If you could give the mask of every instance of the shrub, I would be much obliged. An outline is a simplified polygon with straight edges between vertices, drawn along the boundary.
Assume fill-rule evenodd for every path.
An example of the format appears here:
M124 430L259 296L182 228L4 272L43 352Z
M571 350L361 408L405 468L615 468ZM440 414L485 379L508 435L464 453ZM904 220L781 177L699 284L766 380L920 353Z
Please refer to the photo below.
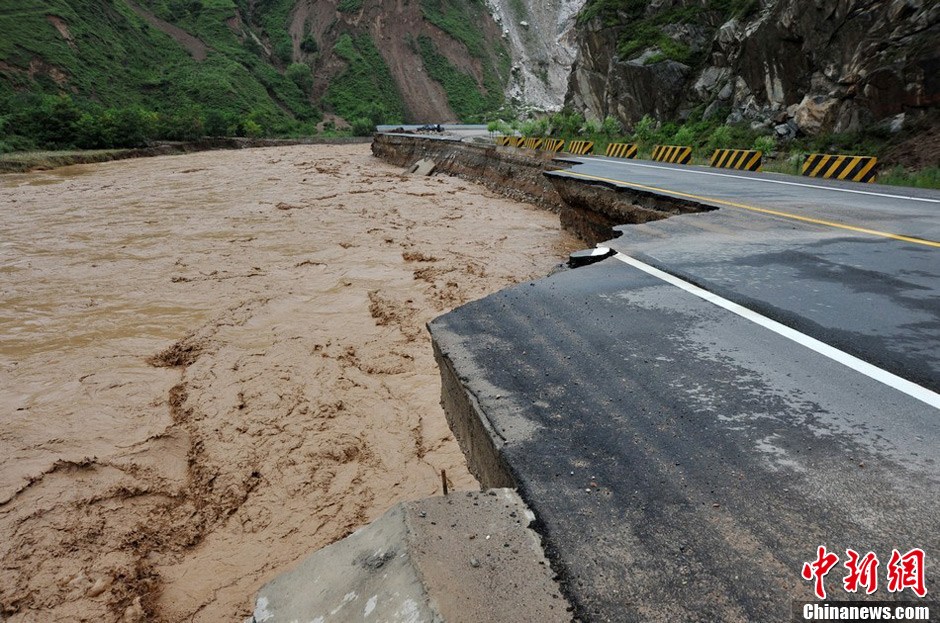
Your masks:
M300 46L301 51L306 53L311 54L318 52L319 48L315 38L308 32L302 40Z
M683 126L677 130L673 137L672 142L677 145L691 146L695 141L696 136L694 130L689 126Z
M585 122L584 117L578 113L562 111L549 116L550 134L562 136L575 136L579 134Z
M620 135L622 131L622 127L619 121L615 118L611 116L607 116L602 123L599 132L610 138Z
M940 188L940 167L935 166L926 168L916 172L911 172L900 166L896 166L892 169L887 170L879 175L879 182L883 184L936 189Z
M776 140L774 136L768 135L763 135L755 138L752 148L766 154L775 150L776 146Z
M15 127L23 134L31 137L42 146L51 147L66 147L74 144L77 137L77 125L82 113L69 95L51 96L45 95L39 97L37 101L30 107L22 109L11 121L11 127Z
M35 144L28 138L18 135L6 135L0 142L0 154L21 151L31 151L37 148Z
M353 13L358 11L362 8L363 0L340 0L337 6L337 10L344 13Z
M293 59L293 45L289 38L279 41L274 47L274 56L282 62L286 64L291 62Z
M244 119L241 123L242 134L247 137L254 138L261 137L264 132L261 125L252 119Z
M376 124L369 119L361 116L360 118L354 119L351 124L352 134L355 136L370 136L375 132Z
M634 140L643 143L651 143L656 135L657 121L649 115L644 115L636 125L634 131Z
M85 112L81 116L76 126L76 145L84 149L98 149L108 147L113 144L113 138L110 134L109 130L102 121L101 114L93 114L89 112Z
M215 137L227 136L236 132L237 120L233 115L224 113L217 110L210 110L205 114L204 129L206 136Z
M722 149L727 149L733 147L732 142L733 142L732 131L730 127L726 125L716 127L708 139L706 146L709 150Z
M520 128L520 132L523 136L530 137L543 137L549 135L549 121L545 118L532 120L523 122Z
M313 87L313 76L310 67L304 63L292 63L286 70L285 75L298 86L304 94L309 94Z
M155 113L144 110L138 107L131 107L122 109L109 109L104 116L104 123L108 125L111 133L112 145L118 147L139 147L144 146L156 135L158 117Z
M161 115L157 127L157 135L161 138L180 141L192 141L205 136L205 121L202 113L198 108L192 107L175 112L171 114Z

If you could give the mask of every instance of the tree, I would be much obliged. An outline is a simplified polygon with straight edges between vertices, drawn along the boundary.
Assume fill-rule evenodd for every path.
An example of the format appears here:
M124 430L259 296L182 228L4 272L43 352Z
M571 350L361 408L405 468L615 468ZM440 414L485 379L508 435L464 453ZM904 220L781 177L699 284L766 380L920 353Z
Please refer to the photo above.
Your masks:
M621 125L617 119L611 116L607 116L602 123L599 131L609 138L612 138L620 134L622 131Z
M290 39L286 38L278 42L274 47L274 56L276 57L284 63L290 63L293 58L293 45Z
M351 125L353 136L371 136L375 131L376 124L373 123L370 119L363 117L352 120Z
M285 73L286 77L293 81L304 94L309 95L313 87L313 76L310 67L304 63L292 63L287 69Z
M224 113L218 110L212 109L205 113L204 129L206 136L215 137L227 136L234 133L237 120L233 115Z
M318 52L319 48L316 40L311 33L307 33L302 40L300 44L300 48L304 53L311 54Z

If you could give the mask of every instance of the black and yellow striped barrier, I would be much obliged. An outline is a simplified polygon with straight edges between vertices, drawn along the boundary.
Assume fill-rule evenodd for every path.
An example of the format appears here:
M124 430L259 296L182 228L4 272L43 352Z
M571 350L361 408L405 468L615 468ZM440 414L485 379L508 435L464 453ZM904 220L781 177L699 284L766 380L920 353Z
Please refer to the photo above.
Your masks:
M559 152L563 147L565 143L565 139L556 139L548 138L543 140L542 149L551 152Z
M802 176L835 179L871 183L876 181L876 171L877 157L862 156L821 154L809 154L802 166Z
M762 152L755 150L717 149L712 156L710 164L711 167L733 169L751 171L759 171L762 163Z
M654 161L678 164L690 164L692 155L692 148L687 146L658 145L653 148L652 157Z
M608 157L623 158L631 159L637 157L638 148L636 144L630 143L610 143L607 147L605 155Z
M539 137L531 137L525 138L522 145L526 148L536 150L540 148L543 142L543 139Z
M515 146L517 137L505 135L501 135L496 138L497 145L502 146Z
M578 140L574 140L569 142L568 147L568 152L575 155L585 155L591 153L594 147L594 141Z

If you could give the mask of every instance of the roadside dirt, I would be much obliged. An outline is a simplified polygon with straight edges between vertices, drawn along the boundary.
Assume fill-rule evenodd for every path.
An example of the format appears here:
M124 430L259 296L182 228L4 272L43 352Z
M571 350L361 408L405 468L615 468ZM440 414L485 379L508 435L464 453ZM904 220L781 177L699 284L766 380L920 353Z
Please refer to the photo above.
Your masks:
M937 124L940 123L940 114L936 115L937 122L930 124L925 123L923 128L910 138L889 149L881 159L880 165L882 169L897 166L903 166L915 172L930 167L936 167L940 161L940 129Z
M369 145L280 147L194 154L69 167L47 172L0 176L0 233L0 414L0 617L7 621L236 621L248 615L256 588L310 553L369 522L397 502L438 493L442 468L456 489L476 488L439 406L440 382L424 323L453 307L527 278L543 275L580 243L559 229L555 215L504 199L459 178L411 178L369 155Z

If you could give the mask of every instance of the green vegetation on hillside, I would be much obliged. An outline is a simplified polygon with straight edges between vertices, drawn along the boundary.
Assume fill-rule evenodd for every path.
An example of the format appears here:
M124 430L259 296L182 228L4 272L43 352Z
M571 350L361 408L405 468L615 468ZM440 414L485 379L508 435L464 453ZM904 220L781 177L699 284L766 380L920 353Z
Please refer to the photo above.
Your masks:
M263 35L270 41L273 54L282 64L287 64L292 60L293 46L292 41L287 29L290 14L295 4L295 0L237 0L238 7L250 22L258 22L262 27ZM213 2L232 4L231 0L200 0L204 3ZM249 47L255 47L252 42ZM188 1L186 0L171 0L175 1Z
M458 116L462 120L475 120L479 118L485 113L499 107L502 97L500 92L498 99L494 97L488 98L481 93L474 78L468 74L462 72L450 63L448 59L439 53L433 41L424 35L418 37L417 43L423 63L430 77L442 85L447 95L450 107Z
M218 134L289 136L315 134L322 107L343 117L361 134L377 123L403 123L406 117L403 98L366 25L342 14L361 12L365 0L338 0L339 16L314 36L310 24L302 24L297 46L289 29L299 0L16 0L0 7L0 152L22 149L135 146L157 139L186 139ZM511 59L501 40L487 41L482 25L489 17L483 0L418 0L409 7L466 49L466 58L453 58L452 47L425 42L423 58L447 90L462 117L474 120L500 108ZM462 70L468 61L474 64L472 75Z
M510 8L513 14L513 18L519 21L528 21L530 18L527 8L523 0L510 0Z
M486 8L482 0L467 0L460 2L453 0L421 0L421 8L425 19L465 45L469 53L476 58L481 58L485 56L486 43L480 25L485 13Z
M416 49L431 77L442 85L447 94L451 109L464 121L478 121L496 112L504 103L503 90L508 80L511 61L510 55L501 41L492 42L488 45L480 25L488 18L486 6L483 0L470 0L463 2L452 0L421 0L422 14L426 20L466 47L469 56L479 61L482 73L482 79L479 84L474 77L460 70L443 55L431 39L423 35L419 36L416 42Z
M354 37L348 34L342 34L333 49L347 64L346 70L332 81L324 97L323 101L351 123L365 119L371 120L373 125L383 122L393 124L404 122L404 113L402 99L388 67L369 36L363 35Z
M243 133L284 134L312 133L320 115L296 80L278 71L251 37L242 41L225 22L237 17L234 0L140 0L139 5L159 18L173 22L207 45L206 59L198 61L168 35L146 22L123 0L103 4L98 0L25 0L14 9L0 10L0 60L6 65L0 72L0 118L7 118L0 131L5 148L31 142L37 146L59 147L101 142L122 133L113 129L118 119L155 119L134 136L167 139L225 128ZM49 97L65 92L74 94L63 107L73 106L84 116L83 129L94 124L100 131L57 135L38 131L39 119L48 118L57 105ZM259 0L258 4L289 4L290 0ZM69 39L58 31L53 21L60 21ZM132 143L129 138L113 145ZM286 22L279 30L286 33Z
M363 0L340 0L336 8L341 12L348 13L353 13L357 12L362 8L363 4Z

